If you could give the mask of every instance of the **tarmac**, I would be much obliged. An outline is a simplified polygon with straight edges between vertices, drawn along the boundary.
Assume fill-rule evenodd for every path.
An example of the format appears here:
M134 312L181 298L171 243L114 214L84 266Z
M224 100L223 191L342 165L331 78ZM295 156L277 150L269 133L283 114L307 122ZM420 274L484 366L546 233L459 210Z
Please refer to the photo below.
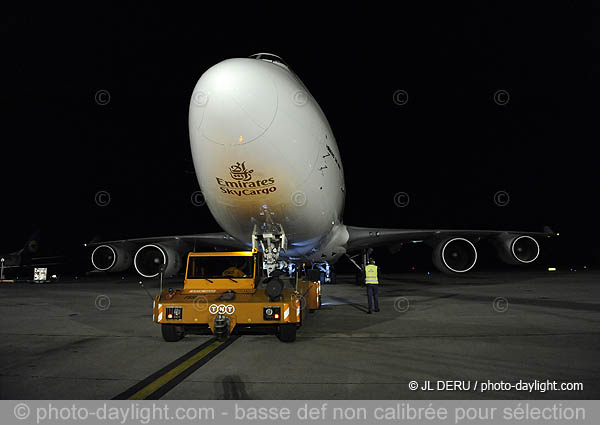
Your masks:
M349 276L339 276L336 284L323 286L323 308L308 315L294 343L283 343L273 335L242 335L209 353L216 346L211 335L189 335L177 343L163 341L159 326L152 322L152 300L133 277L122 280L120 276L94 274L75 280L60 280L49 284L9 283L0 284L0 300L2 349L0 353L0 399L101 399L128 398L152 381L161 390L148 398L175 399L528 399L599 399L600 391L600 271L586 270L574 272L540 272L473 273L460 278L416 272L383 276L379 289L380 313L366 314L366 291ZM165 386L155 380L171 370L191 365L187 372ZM152 296L158 292L158 281L145 281L145 287ZM165 287L181 287L181 280L165 280ZM556 389L551 391L548 382L556 382Z

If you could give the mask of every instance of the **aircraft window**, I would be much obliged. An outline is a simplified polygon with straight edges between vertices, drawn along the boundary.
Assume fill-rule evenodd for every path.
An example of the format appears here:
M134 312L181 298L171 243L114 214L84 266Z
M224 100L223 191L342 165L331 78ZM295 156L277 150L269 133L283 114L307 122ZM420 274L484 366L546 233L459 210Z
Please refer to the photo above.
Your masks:
M289 65L280 57L276 55L268 53L258 53L250 56L248 57L250 58L262 60L270 62L277 63L283 65L289 69Z

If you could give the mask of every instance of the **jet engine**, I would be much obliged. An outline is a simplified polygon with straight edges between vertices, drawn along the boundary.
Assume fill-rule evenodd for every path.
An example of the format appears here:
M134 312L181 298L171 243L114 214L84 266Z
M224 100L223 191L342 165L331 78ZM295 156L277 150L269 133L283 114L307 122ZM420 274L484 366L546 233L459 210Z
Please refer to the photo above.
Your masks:
M459 237L455 237L440 241L434 247L432 254L432 259L434 264L437 269L445 273L453 274L466 272L472 269L477 260L477 250L472 242L464 238Z
M501 236L495 240L496 249L501 260L508 264L526 264L534 261L539 257L540 249L538 242L533 237L525 235L510 235L506 234Z
M172 247L162 244L147 244L138 249L135 255L133 263L136 270L140 275L146 278L152 278L159 275L162 266L164 263L164 276L176 274L181 269L182 263L182 254Z
M92 253L91 258L92 265L99 271L119 272L128 269L132 263L132 250L126 246L120 246L104 244L95 248Z

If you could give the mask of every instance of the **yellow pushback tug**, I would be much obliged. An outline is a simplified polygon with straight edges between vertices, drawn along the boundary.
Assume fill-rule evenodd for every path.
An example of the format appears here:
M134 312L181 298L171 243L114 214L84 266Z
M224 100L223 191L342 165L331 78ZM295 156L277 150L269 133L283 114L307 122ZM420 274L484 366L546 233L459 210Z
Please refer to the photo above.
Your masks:
M262 254L254 249L250 251L228 252L189 253L183 289L166 289L155 297L153 311L153 320L161 325L163 338L167 341L178 341L187 333L205 333L210 331L217 337L224 339L241 328L249 330L267 330L275 333L282 342L293 342L296 337L296 330L303 322L306 311L314 311L320 307L321 287L320 281L301 277L290 278L276 272L269 277L264 277Z

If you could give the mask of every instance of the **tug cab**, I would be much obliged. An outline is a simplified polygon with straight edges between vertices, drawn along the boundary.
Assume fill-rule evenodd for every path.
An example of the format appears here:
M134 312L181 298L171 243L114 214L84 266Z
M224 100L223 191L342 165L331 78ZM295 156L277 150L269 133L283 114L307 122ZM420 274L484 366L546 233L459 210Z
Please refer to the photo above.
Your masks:
M291 278L277 270L268 277L264 274L262 255L256 248L251 251L227 252L189 252L183 289L166 289L155 297L153 309L153 320L161 325L163 338L170 342L179 340L189 333L211 333L220 339L225 339L234 332L241 333L245 331L275 333L282 342L293 342L296 337L296 331L302 324L307 311L313 311L320 308L321 282L296 275Z

